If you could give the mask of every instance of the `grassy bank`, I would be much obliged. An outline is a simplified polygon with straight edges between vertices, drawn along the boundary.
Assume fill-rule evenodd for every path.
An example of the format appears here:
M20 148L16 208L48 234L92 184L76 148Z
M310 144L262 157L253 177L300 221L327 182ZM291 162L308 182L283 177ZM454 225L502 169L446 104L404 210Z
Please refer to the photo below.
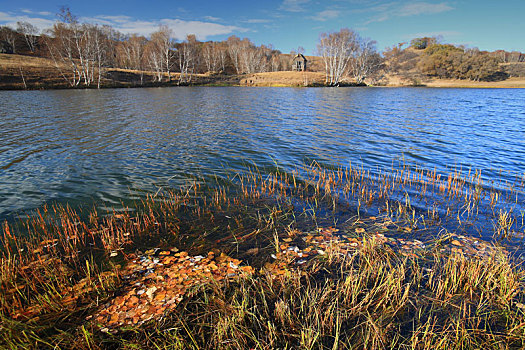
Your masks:
M525 78L519 78L509 78L505 80L501 81L491 82L480 82L464 80L454 80L438 79L434 79L428 82L424 83L425 86L430 87L453 88L525 88Z
M0 267L0 345L6 348L181 348L273 349L278 348L430 348L522 348L525 344L525 284L521 267L504 247L479 237L464 235L460 224L457 231L446 229L446 221L459 220L470 228L483 207L492 207L493 225L489 237L520 237L519 215L504 209L523 188L523 182L504 192L485 188L479 172L463 174L457 171L443 175L419 169L406 169L374 177L361 168L326 170L314 165L292 175L278 171L264 176L255 168L208 189L195 182L175 192L160 193L137 204L137 210L102 215L94 211L87 215L62 207L44 208L30 219L3 225ZM416 211L410 203L430 192L443 210ZM412 198L395 199L396 189L413 194Z
M71 68L61 63L56 63L51 59L47 58L9 54L0 54L0 89L7 90L42 89L64 89L73 88L69 82ZM162 82L157 82L154 72L114 68L106 68L101 79L101 88L138 87L175 86L180 85L178 73L172 73L169 80L167 74L162 74ZM240 78L236 76L228 76L217 74L194 74L190 83L184 82L182 85L238 85ZM97 88L96 80L88 88ZM76 88L87 88L81 83Z

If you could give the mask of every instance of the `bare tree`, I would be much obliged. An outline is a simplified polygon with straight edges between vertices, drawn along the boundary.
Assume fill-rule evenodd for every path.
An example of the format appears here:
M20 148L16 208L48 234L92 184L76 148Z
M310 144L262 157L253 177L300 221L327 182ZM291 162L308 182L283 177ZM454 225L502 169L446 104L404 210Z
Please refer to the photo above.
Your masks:
M230 36L227 40L227 44L229 56L233 66L237 74L241 74L242 70L240 58L240 54L242 50L242 44L240 39L236 36Z
M88 23L81 24L68 8L63 7L58 17L60 21L56 23L51 31L53 38L47 38L47 45L50 53L62 75L71 86L77 86L83 81L85 86L89 86L96 81L99 88L101 82L103 67L106 63L111 46L109 42L109 36L112 31L110 27L102 27ZM63 70L64 66L69 67L72 76L66 75Z
M243 73L247 73L249 74L257 72L262 59L262 52L257 49L250 41L250 40L246 38L241 41L240 46L239 56L241 65L241 69Z
M19 22L21 21L17 22L17 31L22 34L23 34L28 47L33 54L35 51L38 38L39 31L37 27L28 22Z
M215 61L214 61L212 56L213 48L216 43L214 42L205 42L203 46L202 51L202 55L206 68L207 72L212 72L216 71L216 66Z
M116 43L115 48L115 55L116 55L115 59L117 67L127 69L133 69L131 62L132 60L131 55L131 50L130 37L127 37L122 40Z
M118 65L123 68L137 70L140 76L140 84L142 85L144 81L144 74L146 58L149 53L146 48L148 41L145 37L135 34L118 42L116 46L116 60Z
M340 30L339 32L325 33L321 33L318 45L318 50L319 54L322 58L325 67L326 81L330 86L337 86L347 69L348 64L358 47L358 36L354 31L345 28Z
M227 41L229 55L232 63L237 73L237 74L248 73L248 74L267 71L270 64L272 52L274 51L271 47L267 47L263 45L260 47L255 46L249 39L245 38L242 40L235 36L230 36Z
M81 75L76 56L75 55L75 41L76 31L75 29L78 25L76 18L74 18L68 10L66 15L64 7L60 16L62 21L57 22L50 31L51 37L46 37L46 42L49 52L55 63L56 67L64 78L72 86L78 86L81 80ZM63 71L63 66L69 67L69 71L73 75L69 76Z
M91 38L93 49L94 49L92 57L90 58L92 62L96 62L97 66L97 88L100 88L101 79L104 68L109 62L108 61L109 53L112 46L110 40L111 28L107 26L100 27L97 25L91 25L87 27L91 34Z
M155 80L159 82L162 80L163 65L163 61L160 53L154 41L149 41L145 48L145 54L149 69L153 70L155 73Z
M215 53L217 57L219 62L219 66L222 72L224 72L226 68L227 50L228 49L223 46L225 45L219 45L221 46L217 46L216 49Z
M72 86L78 86L83 79L84 85L89 86L94 79L94 68L96 60L96 45L95 43L98 32L92 28L93 26L86 24L80 24L76 18L67 7L62 7L58 16L60 21L54 24L52 31L55 40L50 40L48 45L50 53L54 59L57 67L61 70L61 65L58 64L59 59L63 64L70 66L72 71L73 77L68 80L65 74L61 73Z
M157 72L167 72L169 82L171 79L171 72L174 61L174 54L172 37L172 32L170 28L166 26L160 26L158 31L151 34L150 44L150 52L149 57L150 65L154 68L157 73L157 78L161 81L161 75Z
M130 58L132 69L138 70L140 75L140 81L141 85L143 84L144 70L144 61L145 47L147 42L146 38L142 36L132 35L129 40L130 52Z
M512 62L516 63L517 62L525 62L525 54L522 53L517 51L512 51L510 54L509 61Z
M188 35L185 41L179 45L177 52L180 72L179 82L183 83L191 82L192 77L198 64L199 53L198 50L198 42L196 39L195 35Z
M9 27L7 26L3 26L1 27L0 28L0 39L1 39L7 42L11 48L12 53L16 55L16 46L17 36L15 31Z
M207 71L212 72L216 72L220 70L220 69L225 70L226 51L221 45L220 43L216 42L208 42L204 44L202 50L202 55Z
M290 52L290 56L294 57L295 56L298 54L304 54L305 51L304 47L300 46L296 48L293 48Z
M356 35L356 45L352 53L352 58L349 60L352 73L355 79L357 84L362 84L367 77L381 66L382 62L381 56L378 54L375 46L376 42L367 38L363 39Z
M278 54L276 55L272 55L270 63L271 67L271 71L275 72L281 70L281 61L279 56Z

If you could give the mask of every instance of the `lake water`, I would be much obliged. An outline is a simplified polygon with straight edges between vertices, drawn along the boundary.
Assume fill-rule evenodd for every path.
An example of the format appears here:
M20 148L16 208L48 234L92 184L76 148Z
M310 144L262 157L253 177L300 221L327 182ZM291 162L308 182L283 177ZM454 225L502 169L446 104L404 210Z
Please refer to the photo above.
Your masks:
M441 171L452 167L481 169L484 178L495 182L512 181L525 174L525 89L339 88L248 88L226 87L175 87L169 88L117 89L104 90L0 91L0 220L54 202L105 208L116 207L166 186L176 188L192 178L223 177L254 163L262 169L277 166L289 170L314 160L325 166L357 164L373 171L390 169L403 162Z

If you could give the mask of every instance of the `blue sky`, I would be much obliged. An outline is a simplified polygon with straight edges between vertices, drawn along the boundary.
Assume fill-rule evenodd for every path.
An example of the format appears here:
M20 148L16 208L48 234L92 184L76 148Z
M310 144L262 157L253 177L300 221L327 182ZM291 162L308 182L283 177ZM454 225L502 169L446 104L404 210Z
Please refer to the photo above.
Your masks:
M52 25L61 6L66 5L83 21L110 25L123 32L147 35L158 28L159 24L165 24L171 27L178 40L193 32L201 40L222 40L231 35L249 38L257 44L270 44L285 53L299 46L305 47L307 54L314 54L320 32L339 30L344 27L353 28L363 36L376 40L379 50L416 37L442 35L443 41L492 51L498 49L525 51L525 0L502 0L498 1L478 0L433 1L429 0L418 1L334 0L327 1L305 0L263 0L259 1L239 0L153 0L147 1L129 0L123 1L101 0L78 1L52 0L0 0L0 24L12 25L21 20L29 21L43 29Z

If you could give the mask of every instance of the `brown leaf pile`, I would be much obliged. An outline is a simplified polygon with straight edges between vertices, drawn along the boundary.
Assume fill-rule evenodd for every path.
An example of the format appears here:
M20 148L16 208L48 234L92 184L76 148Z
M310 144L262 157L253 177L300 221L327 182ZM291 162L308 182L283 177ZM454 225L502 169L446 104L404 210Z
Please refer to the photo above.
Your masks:
M229 278L237 277L245 273L253 273L253 268L249 266L240 266L241 261L222 254L216 258L212 251L206 256L189 256L187 252L161 251L150 251L151 255L138 256L121 271L124 279L128 281L128 285L122 294L112 299L99 310L94 316L96 322L106 328L112 328L130 325L139 325L152 319L158 319L167 311L175 308L191 288L207 283L212 279L219 281Z

